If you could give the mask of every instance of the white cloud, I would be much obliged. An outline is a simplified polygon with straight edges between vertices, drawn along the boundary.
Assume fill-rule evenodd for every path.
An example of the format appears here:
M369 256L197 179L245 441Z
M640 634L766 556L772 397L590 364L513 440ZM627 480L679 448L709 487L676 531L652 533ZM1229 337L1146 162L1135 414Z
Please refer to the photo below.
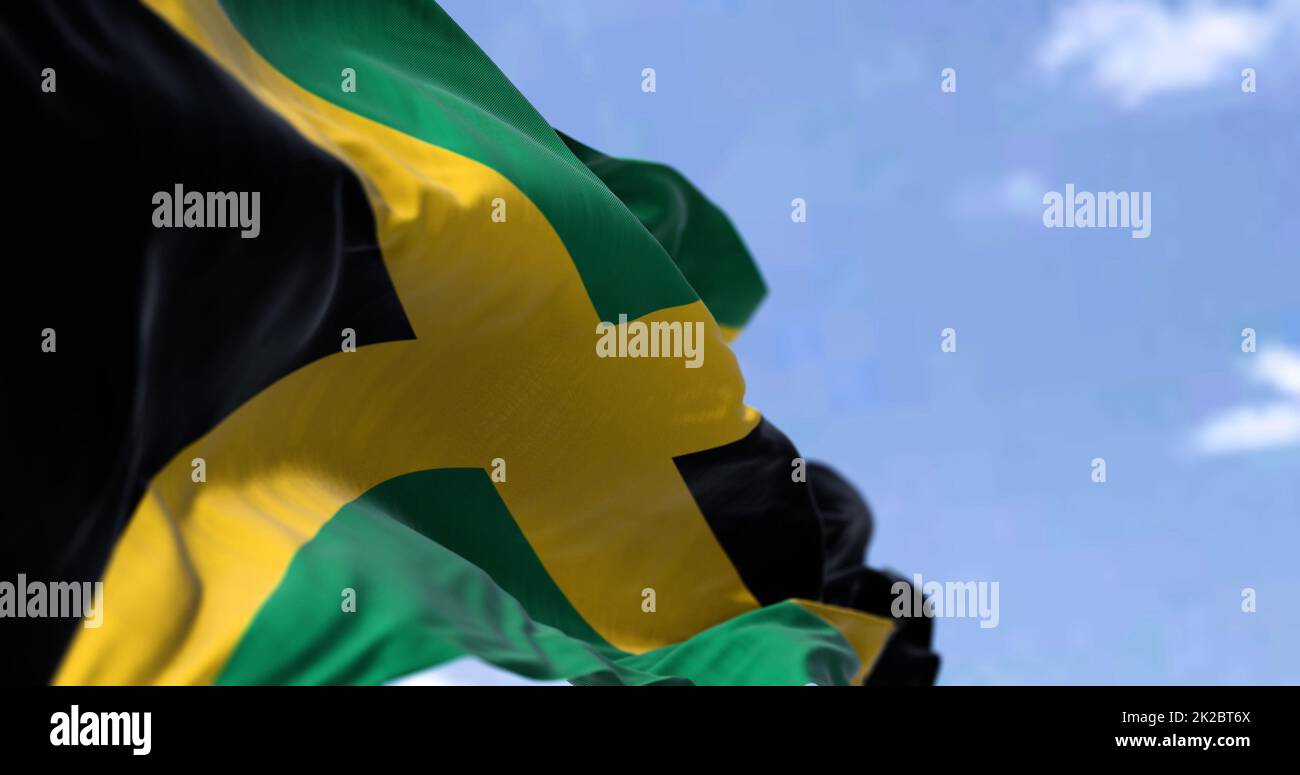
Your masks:
M1216 2L1170 5L1151 0L1081 0L1055 14L1049 35L1039 52L1039 62L1052 74L1081 69L1092 86L1126 108L1136 107L1154 95L1206 87L1215 82L1239 82L1241 67L1259 67L1284 34L1300 19L1300 4L1293 0L1278 0L1265 6L1231 6Z
M1195 432L1194 445L1199 452L1212 455L1236 453L1300 445L1300 352L1280 348L1257 354L1250 375L1254 381L1267 385L1284 396L1265 403L1238 406L1212 418Z
M413 673L389 682L389 685L414 686L570 686L567 681L549 681L530 679L502 669L471 656L464 656L443 664Z
M1036 215L1042 213L1042 198L1048 187L1036 173L1025 170L1012 170L999 178L966 182L958 187L951 200L951 210L954 216L962 220L980 220L1001 215Z
M1257 365L1252 375L1257 381L1270 385L1280 391L1288 394L1300 401L1300 353L1282 348L1259 353Z

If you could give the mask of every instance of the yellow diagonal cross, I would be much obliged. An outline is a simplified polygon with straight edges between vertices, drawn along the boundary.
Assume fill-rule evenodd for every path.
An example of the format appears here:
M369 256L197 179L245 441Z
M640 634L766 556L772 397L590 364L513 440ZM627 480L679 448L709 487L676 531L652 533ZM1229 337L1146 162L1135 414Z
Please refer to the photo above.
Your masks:
M584 619L613 645L635 653L668 644L757 606L699 512L671 458L738 440L754 427L758 415L743 405L743 381L732 354L702 302L659 311L647 319L707 322L703 368L685 369L680 359L598 359L595 354L597 316L565 247L540 211L512 183L490 168L337 107L292 84L251 49L212 0L199 3L153 0L147 3L311 141L348 163L363 182L374 210L381 251L417 339L377 344L317 360L271 385L178 455L154 478L112 556L105 577L104 625L80 630L57 678L64 683L208 682L214 680L258 609L280 581L294 554L341 507L387 479L414 471L445 467L485 467L497 456L508 461L508 479L497 490L550 576ZM655 616L642 613L640 591L649 586L658 592ZM507 200L508 222L494 224L489 214L495 197ZM192 483L190 460L206 459L207 483Z

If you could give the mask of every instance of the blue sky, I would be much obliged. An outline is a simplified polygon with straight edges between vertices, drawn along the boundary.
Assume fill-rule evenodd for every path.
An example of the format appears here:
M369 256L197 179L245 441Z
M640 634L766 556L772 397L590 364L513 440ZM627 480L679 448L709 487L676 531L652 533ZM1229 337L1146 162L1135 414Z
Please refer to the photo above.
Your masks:
M999 581L1000 625L982 630L975 619L938 621L944 683L1300 683L1300 279L1297 159L1300 155L1300 4L1291 2L1171 4L1144 0L1069 2L612 2L608 0L444 0L443 5L552 124L608 154L659 160L680 169L732 216L765 273L771 294L736 346L753 403L810 457L830 462L860 487L878 515L870 562L935 581ZM1044 229L1042 195L1069 183L1087 191L1151 191L1153 233L1143 241L1121 229ZM957 353L940 352L940 330L957 329ZM1241 352L1244 327L1256 328L1259 353ZM957 70L957 93L940 92L940 71ZM642 68L656 68L657 92L640 91ZM793 197L807 200L807 223L789 218ZM1257 93L1242 93L1243 67L1257 70ZM1256 589L1258 612L1240 610L1244 587ZM1094 457L1106 459L1107 482L1091 482Z

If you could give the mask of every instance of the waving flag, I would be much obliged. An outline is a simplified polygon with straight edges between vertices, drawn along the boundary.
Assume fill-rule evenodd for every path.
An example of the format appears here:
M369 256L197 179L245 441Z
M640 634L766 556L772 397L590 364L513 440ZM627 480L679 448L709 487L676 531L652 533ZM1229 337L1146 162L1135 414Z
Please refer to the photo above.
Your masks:
M926 620L894 620L889 610L897 578L862 567L871 518L859 496L829 468L805 463L791 443L743 400L744 381L728 344L766 292L752 259L727 217L670 167L611 158L553 130L450 18L432 2L146 0L143 6L56 3L4 8L4 79L16 102L9 143L43 164L6 187L4 211L45 244L10 277L6 330L51 333L2 376L9 494L2 581L103 580L100 622L29 617L9 679L71 683L383 683L467 657L531 679L584 683L823 684L932 681L937 665Z

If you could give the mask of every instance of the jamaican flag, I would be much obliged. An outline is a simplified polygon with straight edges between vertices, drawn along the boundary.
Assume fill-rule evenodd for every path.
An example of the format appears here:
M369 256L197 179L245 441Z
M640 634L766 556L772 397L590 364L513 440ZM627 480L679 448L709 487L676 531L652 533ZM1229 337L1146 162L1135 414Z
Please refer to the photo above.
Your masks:
M818 684L931 682L937 668L927 621L890 617L894 576L863 567L872 519L859 495L830 469L809 462L743 398L744 381L727 341L748 321L766 288L729 219L670 167L609 157L555 131L444 12L432 2L147 0L143 3L9 2L0 7L0 75L9 105L2 127L11 162L0 194L6 249L0 411L4 445L0 562L0 668L7 683L383 683L468 658L528 679L581 683ZM68 616L67 597L84 582L85 594L79 616Z

